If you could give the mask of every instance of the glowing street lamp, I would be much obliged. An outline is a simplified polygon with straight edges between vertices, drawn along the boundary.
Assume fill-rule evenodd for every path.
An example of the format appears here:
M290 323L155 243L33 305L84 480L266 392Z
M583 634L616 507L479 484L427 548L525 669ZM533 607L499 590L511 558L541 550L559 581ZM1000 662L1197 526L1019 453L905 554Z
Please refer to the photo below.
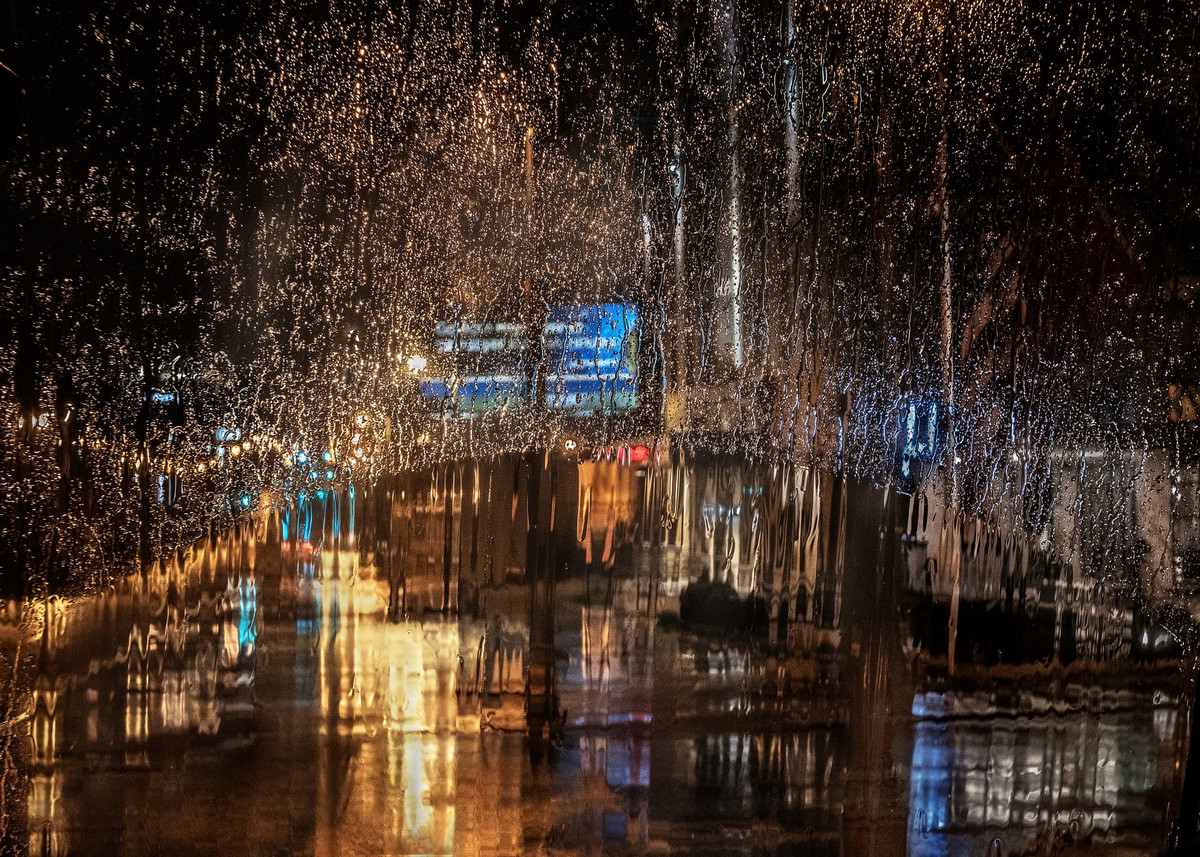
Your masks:
M406 365L410 372L415 375L423 371L427 365L427 360L424 356L414 354L407 359Z

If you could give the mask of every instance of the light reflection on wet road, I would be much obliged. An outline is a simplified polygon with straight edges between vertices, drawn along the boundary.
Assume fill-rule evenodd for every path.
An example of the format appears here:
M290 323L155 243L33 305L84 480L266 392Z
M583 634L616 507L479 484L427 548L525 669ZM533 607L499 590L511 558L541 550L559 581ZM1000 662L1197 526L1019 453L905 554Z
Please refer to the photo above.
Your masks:
M946 662L947 582L930 567L936 539L906 526L910 499L861 486L717 460L644 468L524 459L452 466L337 498L328 496L209 541L108 591L67 605L51 604L30 665L27 835L33 854L678 854L1013 855L1055 846L1065 853L1157 853L1177 800L1186 730L1182 673L1169 651L1138 644L1155 636L1132 610L1073 570L973 525L962 527L961 614L955 673Z

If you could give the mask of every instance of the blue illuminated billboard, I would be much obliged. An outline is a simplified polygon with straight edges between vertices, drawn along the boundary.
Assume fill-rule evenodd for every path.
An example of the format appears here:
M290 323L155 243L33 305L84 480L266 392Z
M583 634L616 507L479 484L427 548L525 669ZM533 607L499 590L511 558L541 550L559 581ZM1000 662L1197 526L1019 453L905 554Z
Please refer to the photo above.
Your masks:
M546 386L546 403L549 408L581 415L626 411L636 406L637 379L636 375L638 314L636 308L627 304L598 304L590 306L559 308L551 312L542 336L543 355L549 368Z
M550 308L541 336L542 354L546 375L546 405L550 410L577 415L610 414L632 410L637 402L638 311L624 302ZM524 406L533 398L526 379L533 375L526 356L524 324L516 323L441 322L436 325L433 361L429 365L431 375L419 384L423 397L441 400L446 415L466 415Z

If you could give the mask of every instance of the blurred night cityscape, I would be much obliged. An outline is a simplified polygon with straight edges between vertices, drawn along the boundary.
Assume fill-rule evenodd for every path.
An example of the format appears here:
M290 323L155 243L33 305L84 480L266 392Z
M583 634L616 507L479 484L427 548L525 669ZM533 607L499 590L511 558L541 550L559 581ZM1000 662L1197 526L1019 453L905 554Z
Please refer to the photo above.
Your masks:
M1047 857L1200 854L1200 723L1195 716L1200 616L1200 2L1105 4L1060 0L270 0L208 5L10 0L0 18L0 853L43 855L645 855Z

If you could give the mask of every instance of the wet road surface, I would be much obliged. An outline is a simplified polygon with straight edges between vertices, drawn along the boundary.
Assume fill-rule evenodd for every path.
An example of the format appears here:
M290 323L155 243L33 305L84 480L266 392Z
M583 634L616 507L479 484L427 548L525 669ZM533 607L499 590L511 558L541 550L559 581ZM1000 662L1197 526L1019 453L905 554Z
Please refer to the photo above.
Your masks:
M1187 732L1185 675L1169 635L1076 566L975 523L914 525L914 498L834 478L716 459L639 467L526 457L446 466L340 494L318 494L204 542L90 597L32 605L45 616L25 651L14 708L22 713L4 787L8 841L51 854L613 854L880 855L1157 854L1177 810ZM947 574L941 526L957 549L958 575ZM947 633L952 612L959 621L952 647Z

